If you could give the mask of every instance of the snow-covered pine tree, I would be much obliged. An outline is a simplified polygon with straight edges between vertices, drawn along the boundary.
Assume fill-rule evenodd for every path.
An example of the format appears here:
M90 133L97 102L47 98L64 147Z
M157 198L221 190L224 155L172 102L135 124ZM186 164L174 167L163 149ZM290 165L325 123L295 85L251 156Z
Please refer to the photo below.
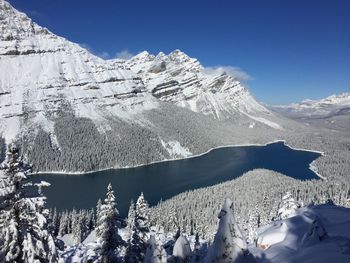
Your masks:
M136 203L136 218L138 225L140 231L141 237L146 244L149 238L149 236L148 238L150 224L149 223L149 207L148 203L145 199L143 193L141 193Z
M87 227L90 233L95 227L96 222L96 218L95 214L94 209L91 209L88 214L87 223Z
M135 204L133 200L131 200L129 209L128 213L127 222L127 228L130 234L132 233L133 222L135 218L135 212L136 214L135 208Z
M57 262L57 253L54 240L48 228L48 217L49 211L44 208L46 198L38 193L39 190L34 191L35 187L41 188L43 186L48 186L48 183L44 182L37 184L33 184L30 180L29 174L30 168L22 159L16 146L12 143L8 148L5 161L1 164L0 181L0 196L1 200L0 215L0 233L2 241L0 255L0 262L35 263Z
M259 212L259 226L261 225L265 225L271 222L270 213L271 215L271 198L269 194L265 192L264 194L263 192L262 202L260 203Z
M74 231L74 227L76 226L74 226L76 219L75 219L77 216L77 211L74 207L73 209L70 213L69 210L67 214L68 222L68 233L73 233Z
M144 257L147 247L146 245L141 238L138 226L137 227L136 214L132 225L132 231L131 236L128 242L126 253L124 258L125 262L130 263L139 263L143 262Z
M81 241L82 241L87 237L90 232L89 227L89 223L90 217L89 212L90 214L89 210L80 210L79 213L79 217L78 224L80 225L81 233Z
M176 208L173 206L171 206L169 210L170 210L166 217L167 217L166 225L165 228L167 231L171 230L175 228L179 229L180 225L179 220L179 216L178 216Z
M219 214L219 224L217 232L215 236L214 241L209 250L205 261L209 263L240 263L253 262L255 261L253 257L247 249L246 239L244 238L240 229L236 222L234 217L233 206L233 202L227 198L224 203L223 207Z
M56 237L57 237L59 230L60 221L59 218L57 211L57 209L55 208L52 213L51 222L51 231L53 236Z
M96 209L96 216L97 218L99 214L101 209L102 204L102 200L99 198L97 202Z
M282 203L279 210L278 209L278 214L277 218L281 220L281 219L285 219L289 217L294 214L295 211L298 207L298 205L294 198L292 196L290 192L287 192L282 198Z
M157 243L157 242L154 236L152 234L147 245L147 251L146 251L144 263L166 263L167 261L167 256L165 251L163 247Z
M182 263L186 263L190 261L191 255L192 253L190 245L187 239L184 235L181 234L176 241L174 245L173 252L172 261L175 262Z
M105 263L110 262L118 262L118 253L117 248L123 244L122 238L120 236L118 232L118 219L119 213L116 207L116 202L113 190L110 183L107 188L107 192L106 197L100 208L100 210L97 219L96 235L101 246L100 252L101 256L101 262Z
M61 237L68 233L68 224L69 224L68 220L67 211L66 211L62 213L61 212L59 227L58 236L62 236Z
M83 238L83 232L81 218L80 214L77 213L76 212L72 218L72 233L74 238L77 243L81 243Z
M147 247L148 236L149 232L149 207L147 202L144 197L142 192L136 203L136 207L133 220L131 220L131 227L130 225L131 232L131 236L128 242L128 245L125 256L125 262L135 263L138 262L143 262L145 255Z

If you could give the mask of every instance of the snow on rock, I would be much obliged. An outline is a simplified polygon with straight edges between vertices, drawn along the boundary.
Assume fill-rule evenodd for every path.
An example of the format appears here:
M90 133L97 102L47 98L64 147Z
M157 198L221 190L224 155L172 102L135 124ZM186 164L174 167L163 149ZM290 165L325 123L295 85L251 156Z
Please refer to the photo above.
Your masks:
M162 146L166 149L170 156L174 158L179 157L187 157L191 155L193 154L185 147L181 146L180 142L176 141L170 141L166 142L162 140L161 139Z

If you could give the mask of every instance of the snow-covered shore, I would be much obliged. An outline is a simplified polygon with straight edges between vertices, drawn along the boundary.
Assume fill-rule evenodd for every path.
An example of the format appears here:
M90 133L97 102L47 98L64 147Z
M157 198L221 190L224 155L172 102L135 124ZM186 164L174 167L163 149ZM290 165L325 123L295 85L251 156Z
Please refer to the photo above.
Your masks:
M288 144L286 140L276 139L278 140L274 140L264 143L248 143L225 145L220 146L211 148L203 153L192 155L177 158L167 159L156 161L150 162L147 164L141 164L134 166L112 167L90 171L79 171L75 172L65 171L41 171L33 173L33 175L38 174L51 174L74 175L82 175L111 170L120 169L125 169L141 167L166 162L176 161L188 159L197 158L205 155L213 151L225 148L238 147L252 147L257 146L261 147L266 146L270 144L283 142L288 148L298 151L305 151L309 152L318 153L324 156L324 152L319 151L293 147ZM310 165L310 170L312 171L323 180L327 179L318 173L316 169L317 169L315 165Z

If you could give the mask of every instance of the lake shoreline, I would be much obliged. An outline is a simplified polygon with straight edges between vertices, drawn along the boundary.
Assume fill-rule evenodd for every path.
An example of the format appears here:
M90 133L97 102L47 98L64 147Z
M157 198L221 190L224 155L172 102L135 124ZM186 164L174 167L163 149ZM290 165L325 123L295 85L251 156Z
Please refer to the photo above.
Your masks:
M113 167L88 171L79 171L75 172L61 171L43 171L32 173L30 174L34 176L37 175L49 174L62 175L74 175L81 176L89 174L111 170L120 170L134 168L138 168L160 163L176 161L183 160L200 157L218 149L229 148L234 147L238 147L265 146L276 143L283 143L287 147L293 150L299 151L303 151L315 153L319 153L321 156L325 156L324 152L319 151L315 150L311 150L302 148L297 148L289 145L286 140L280 139L276 140L270 141L266 143L256 144L252 143L242 144L224 145L212 148L211 148L205 152L198 154L185 157L181 158L177 158L161 160L148 163L149 164L140 164L135 166ZM323 180L327 180L327 178L319 174L317 170L317 165L313 164L315 160L309 165L309 169L316 174L319 178Z

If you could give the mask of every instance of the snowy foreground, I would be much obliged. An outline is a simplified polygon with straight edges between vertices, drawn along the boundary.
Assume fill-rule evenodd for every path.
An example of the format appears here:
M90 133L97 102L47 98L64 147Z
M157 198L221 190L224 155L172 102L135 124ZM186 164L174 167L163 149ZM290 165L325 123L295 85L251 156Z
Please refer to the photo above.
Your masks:
M350 209L327 204L297 209L295 215L287 219L275 222L265 227L259 229L258 247L251 247L249 248L259 262L319 262L350 262Z
M209 254L214 252L218 255L222 255L228 252L235 254L231 249L246 247L249 251L250 257L231 261L227 260L213 260L209 262L266 262L270 263L291 262L315 262L320 263L337 262L341 263L346 262L350 262L350 209L341 207L331 204L323 204L325 205L310 206L298 209L287 218L282 220L276 221L268 225L261 227L257 230L257 237L254 243L247 245L240 243L243 237L237 236L231 239L228 243L231 247L227 246L222 246L221 242L211 241L212 245L209 245L209 253L208 252L208 241L202 239L198 240L201 247L199 255ZM92 232L81 245L67 246L62 255L61 262L86 262L89 258L93 258L97 256L94 251L96 251L99 245L96 239L95 232ZM157 242L166 247L170 244L174 244L174 233L166 233L158 232L154 229L150 232L156 238ZM229 234L240 232L226 228L219 223L219 230L215 239ZM194 253L198 246L196 242L195 236L185 236L189 243L191 251L186 253ZM125 241L130 237L126 228L120 230L120 234ZM74 243L68 235L61 239L68 244ZM209 259L204 257L197 262L205 262ZM225 222L226 226L232 226L232 221ZM215 251L210 251L215 246ZM233 226L237 226L233 220ZM226 251L221 251L225 247ZM168 255L169 260L172 255Z

